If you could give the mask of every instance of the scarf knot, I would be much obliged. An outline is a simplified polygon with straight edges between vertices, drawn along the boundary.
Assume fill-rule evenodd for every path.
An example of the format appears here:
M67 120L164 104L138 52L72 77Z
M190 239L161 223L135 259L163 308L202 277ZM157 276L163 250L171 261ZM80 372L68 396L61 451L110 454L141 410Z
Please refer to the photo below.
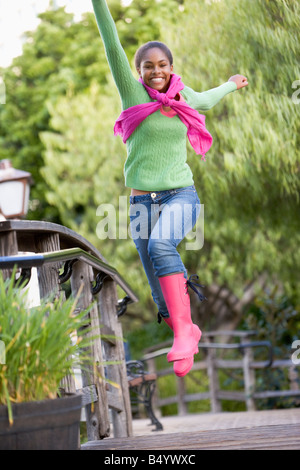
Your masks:
M205 154L212 145L212 137L205 127L205 116L199 113L185 102L174 100L175 97L184 87L181 77L173 73L171 76L169 87L166 93L161 93L145 84L141 77L139 80L145 88L148 93L150 98L155 100L154 102L138 104L122 111L114 126L114 135L121 135L124 144L139 124L151 114L157 111L162 106L169 107L175 111L182 122L186 125L188 138L193 148L197 154L201 154L205 161Z
M157 93L156 96L157 101L161 103L162 105L166 106L171 107L172 101L165 93Z

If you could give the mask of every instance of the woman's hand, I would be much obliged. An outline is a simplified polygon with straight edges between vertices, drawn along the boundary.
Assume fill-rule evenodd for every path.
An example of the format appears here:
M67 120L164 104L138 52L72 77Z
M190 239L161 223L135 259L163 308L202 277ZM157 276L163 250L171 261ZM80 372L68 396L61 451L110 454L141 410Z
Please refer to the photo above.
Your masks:
M238 89L242 88L248 85L248 82L246 77L238 74L231 77L230 77L228 81L232 81L236 83Z

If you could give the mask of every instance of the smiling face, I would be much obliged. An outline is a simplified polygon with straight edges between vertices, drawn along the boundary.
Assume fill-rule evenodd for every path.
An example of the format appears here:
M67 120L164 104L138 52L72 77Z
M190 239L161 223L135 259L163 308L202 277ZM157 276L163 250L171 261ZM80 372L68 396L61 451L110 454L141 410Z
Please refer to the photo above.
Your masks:
M146 85L160 92L165 93L168 89L172 71L173 71L173 65L171 65L169 60L166 54L159 48L154 47L144 52L140 65L137 69L140 76L143 80Z

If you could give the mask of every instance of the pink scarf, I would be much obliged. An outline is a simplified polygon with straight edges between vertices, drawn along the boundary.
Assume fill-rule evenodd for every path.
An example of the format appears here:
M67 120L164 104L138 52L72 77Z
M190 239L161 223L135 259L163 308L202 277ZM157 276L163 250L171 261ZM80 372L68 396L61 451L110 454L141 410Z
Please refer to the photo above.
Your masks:
M174 99L175 97L184 87L181 77L172 73L169 87L166 93L162 93L146 85L141 78L139 80L146 89L150 97L156 100L156 102L145 103L133 106L123 111L117 120L114 127L114 135L120 135L125 143L129 137L140 123L149 115L153 113L163 106L169 107L175 111L181 120L187 127L187 134L190 142L196 153L202 155L201 159L205 159L205 154L212 145L212 137L205 127L205 116L200 114L183 101L178 101Z

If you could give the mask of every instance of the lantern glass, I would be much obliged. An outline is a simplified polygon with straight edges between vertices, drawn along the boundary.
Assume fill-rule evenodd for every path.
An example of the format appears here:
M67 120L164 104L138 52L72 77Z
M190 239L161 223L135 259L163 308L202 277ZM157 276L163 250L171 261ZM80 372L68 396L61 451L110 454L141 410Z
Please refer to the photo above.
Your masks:
M26 190L25 182L21 180L15 181L5 181L0 184L0 191L1 211L4 216L7 217L17 216L21 214L26 213L28 205L29 192L29 188ZM23 204L25 199L25 205Z

